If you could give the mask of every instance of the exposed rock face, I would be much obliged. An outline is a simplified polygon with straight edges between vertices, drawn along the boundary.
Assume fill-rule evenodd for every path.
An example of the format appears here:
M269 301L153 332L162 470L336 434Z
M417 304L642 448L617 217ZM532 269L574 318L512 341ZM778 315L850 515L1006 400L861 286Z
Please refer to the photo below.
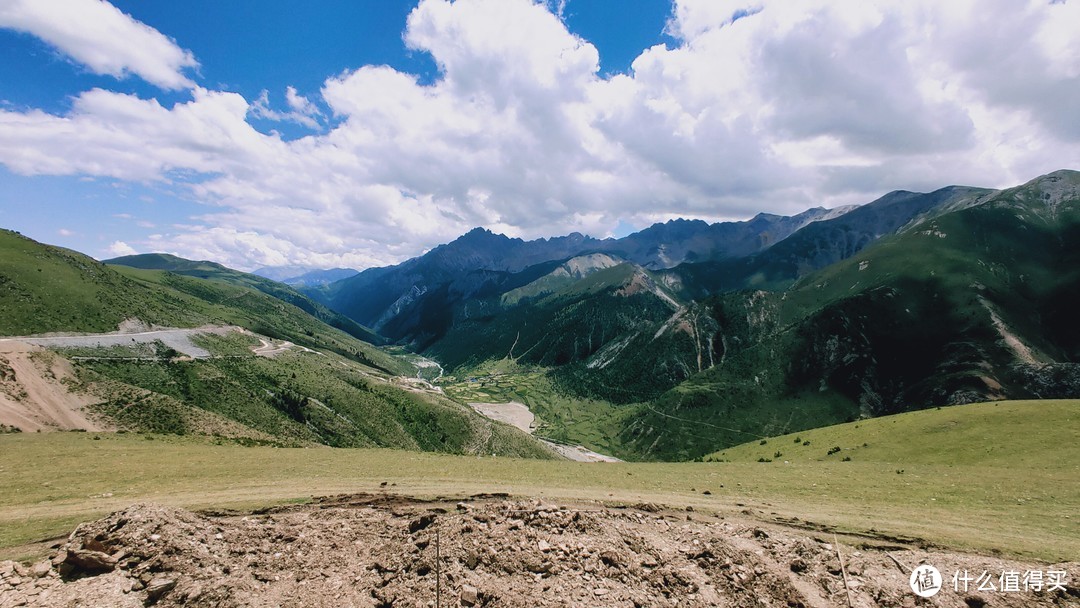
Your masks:
M344 496L260 515L206 517L167 507L139 505L76 529L55 560L28 567L10 562L0 562L0 607L19 606L436 606L531 607L538 606L836 606L849 594L853 606L914 606L907 568L926 561L943 571L1064 570L1072 574L1063 589L993 595L994 606L1064 606L1080 597L1075 579L1080 564L1037 565L969 555L889 547L835 545L798 530L712 517L697 509L692 517L646 504L642 508L610 509L594 503L557 506L534 501L482 500L458 505L413 502L388 496ZM945 588L931 605L962 605L964 595ZM421 528L411 525L422 519L429 523Z
M1046 399L1065 398L1075 398L1080 395L1080 364L1072 363L1055 363L1040 365L1016 365L1013 370L1018 379L1033 396Z

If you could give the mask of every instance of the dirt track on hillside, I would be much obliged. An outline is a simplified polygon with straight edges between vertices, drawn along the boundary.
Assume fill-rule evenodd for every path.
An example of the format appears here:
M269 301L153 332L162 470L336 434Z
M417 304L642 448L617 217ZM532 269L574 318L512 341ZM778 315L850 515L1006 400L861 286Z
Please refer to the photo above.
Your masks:
M1060 570L1070 573L1064 589L1009 593L953 592L951 579L937 596L918 605L953 606L1077 606L1079 563L1044 565L938 551L833 540L799 530L680 511L666 511L648 504L618 509L590 503L556 505L486 496L465 502L419 502L387 495L355 495L318 500L312 505L284 508L256 515L201 515L162 506L138 505L76 529L52 559L29 566L0 562L0 606L313 606L317 607L466 606L505 607L566 606L634 607L655 606L917 606L909 584L908 568L927 561L949 577L956 570L991 573Z
M112 346L129 346L133 344L149 344L160 342L178 352L194 358L207 358L211 354L201 347L195 345L190 339L194 336L209 334L224 335L234 332L247 332L242 327L207 325L197 328L167 328L147 329L143 331L122 331L108 333L86 334L56 334L0 338L0 352L4 352L11 348L18 348L19 343L55 348L104 348Z

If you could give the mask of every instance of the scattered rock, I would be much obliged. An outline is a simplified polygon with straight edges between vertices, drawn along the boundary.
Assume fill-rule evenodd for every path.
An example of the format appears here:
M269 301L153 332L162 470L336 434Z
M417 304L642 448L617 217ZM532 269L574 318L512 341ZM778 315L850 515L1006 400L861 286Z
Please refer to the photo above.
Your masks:
M147 603L151 604L155 603L170 591L176 587L177 583L177 579L173 577L165 575L160 575L155 577L147 584L145 589L147 594Z
M85 549L70 549L66 551L65 563L73 567L76 572L91 574L107 572L112 571L116 566L116 560L111 556L103 552Z
M703 521L682 522L678 511L608 508L592 503L565 506L476 496L465 510L454 510L455 502L425 504L382 493L322 500L315 505L279 507L243 517L230 514L207 516L155 505L138 505L99 521L81 525L60 548L54 560L27 566L0 561L0 606L112 606L128 608L194 606L435 606L435 580L441 581L442 605L494 608L517 606L674 606L695 608L716 605L739 607L829 605L844 589L835 551L801 530L773 523L765 532L759 519L694 517ZM933 550L878 549L840 545L847 562L852 606L915 606L906 576L901 576L889 552L905 563L933 563L941 570L1038 570L1042 565ZM1005 594L993 603L1008 608L1048 608L1061 599L1050 594ZM116 568L87 577L86 565L114 563ZM442 523L438 562L432 527ZM1053 566L1073 573L1080 564L1064 563ZM70 568L72 576L56 576L61 567Z
M460 593L460 604L463 606L475 606L479 604L478 589L470 585L467 584L462 586Z
M434 514L425 514L409 523L408 529L411 534L414 534L419 531L425 529L435 522L436 518Z
M52 563L48 560L44 560L39 562L38 562L31 567L30 575L36 578L43 578L52 570Z

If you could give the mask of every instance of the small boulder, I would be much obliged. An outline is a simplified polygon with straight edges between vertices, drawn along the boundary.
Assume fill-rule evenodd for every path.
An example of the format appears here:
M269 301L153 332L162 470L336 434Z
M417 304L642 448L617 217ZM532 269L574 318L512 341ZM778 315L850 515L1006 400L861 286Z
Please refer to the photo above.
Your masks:
M413 534L427 528L428 527L435 522L435 515L431 514L426 514L409 523L409 532Z
M177 581L175 578L167 575L157 575L146 586L147 600L147 604L151 604L155 603L167 593L176 587Z
M76 570L88 573L102 573L112 571L116 566L116 560L111 556L103 552L85 549L69 549L66 553L65 562Z
M43 578L50 572L52 565L49 560L44 560L37 563L32 566L30 573L34 578Z
M468 606L466 607L477 606L479 603L479 593L477 588L467 584L462 586L460 593L460 602L461 606Z

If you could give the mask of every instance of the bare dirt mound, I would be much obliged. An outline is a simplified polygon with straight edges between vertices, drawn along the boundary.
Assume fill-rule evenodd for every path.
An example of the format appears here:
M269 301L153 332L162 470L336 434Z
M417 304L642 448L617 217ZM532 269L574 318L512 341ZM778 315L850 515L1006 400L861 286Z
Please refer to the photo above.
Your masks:
M95 400L92 396L73 392L71 388L74 373L69 362L56 355L38 347L16 342L7 342L0 346L0 424L19 429L24 432L71 429L106 430L110 426L90 417L84 409Z
M203 515L155 505L137 505L76 529L54 558L31 566L0 562L0 606L363 606L475 606L498 607L573 606L643 607L648 606L916 606L906 569L925 561L943 571L1065 570L1075 577L1078 564L1028 564L961 554L890 547L836 545L799 531L660 510L648 504L622 510L594 504L558 505L489 498L460 503L424 503L387 496L346 496L255 515ZM1011 593L953 592L950 580L938 595L918 605L951 606L1076 606L1080 596L1075 580L1060 589Z

